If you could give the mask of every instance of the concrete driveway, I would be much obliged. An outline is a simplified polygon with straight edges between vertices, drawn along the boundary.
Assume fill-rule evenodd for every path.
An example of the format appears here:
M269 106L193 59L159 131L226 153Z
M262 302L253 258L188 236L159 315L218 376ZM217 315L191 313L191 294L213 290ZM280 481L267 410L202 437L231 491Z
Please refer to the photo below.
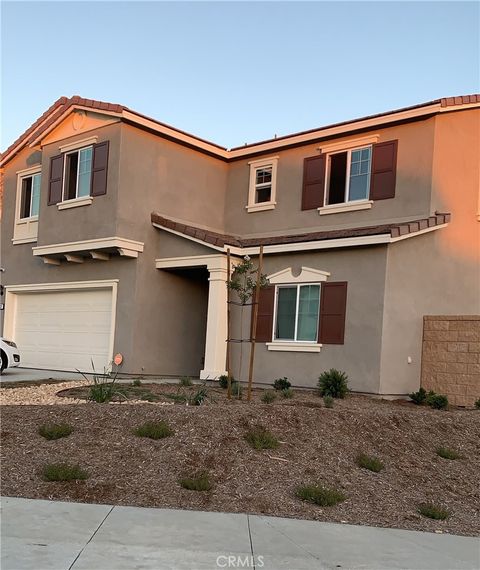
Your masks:
M4 370L0 377L0 382L40 381L53 379L58 380L81 380L82 378L78 372L66 372L49 370L33 369L16 367Z
M13 498L2 498L1 535L2 570L164 570L183 570L237 568L274 570L349 569L386 570L393 569L428 570L477 570L480 564L479 543L475 538L397 530L248 515L84 504Z

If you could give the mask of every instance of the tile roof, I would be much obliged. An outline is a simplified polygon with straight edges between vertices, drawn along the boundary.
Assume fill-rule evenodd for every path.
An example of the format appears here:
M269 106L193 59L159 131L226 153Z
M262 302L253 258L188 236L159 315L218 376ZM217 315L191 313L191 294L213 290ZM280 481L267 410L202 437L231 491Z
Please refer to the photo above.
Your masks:
M451 217L450 213L439 213L427 218L416 219L406 222L379 225L364 227L335 230L309 232L291 235L250 238L243 238L226 234L222 234L199 228L193 225L178 222L154 212L150 215L152 223L162 227L199 240L206 244L219 247L232 246L241 248L274 245L301 243L315 241L323 241L337 239L378 235L386 234L393 238L415 233L428 228L448 223Z

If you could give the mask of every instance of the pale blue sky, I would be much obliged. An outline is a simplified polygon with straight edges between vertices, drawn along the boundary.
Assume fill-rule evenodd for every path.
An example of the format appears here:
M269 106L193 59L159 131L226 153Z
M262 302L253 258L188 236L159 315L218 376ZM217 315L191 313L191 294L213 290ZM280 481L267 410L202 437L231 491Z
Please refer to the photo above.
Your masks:
M10 144L61 95L74 95L124 104L140 112L227 147L303 130L451 95L479 92L479 2L208 2L3 2L1 8L2 150Z

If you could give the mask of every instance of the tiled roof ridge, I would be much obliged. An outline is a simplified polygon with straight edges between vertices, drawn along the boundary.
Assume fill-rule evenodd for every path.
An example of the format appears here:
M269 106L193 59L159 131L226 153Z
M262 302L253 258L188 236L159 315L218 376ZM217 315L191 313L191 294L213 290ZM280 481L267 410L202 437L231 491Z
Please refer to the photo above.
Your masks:
M151 223L201 241L207 244L219 247L231 246L238 247L253 247L261 245L274 245L312 241L317 241L387 234L394 238L414 233L449 222L451 218L451 213L437 213L427 218L415 219L411 221L337 230L322 230L292 235L250 238L243 238L202 229L194 225L175 221L155 212L151 214Z

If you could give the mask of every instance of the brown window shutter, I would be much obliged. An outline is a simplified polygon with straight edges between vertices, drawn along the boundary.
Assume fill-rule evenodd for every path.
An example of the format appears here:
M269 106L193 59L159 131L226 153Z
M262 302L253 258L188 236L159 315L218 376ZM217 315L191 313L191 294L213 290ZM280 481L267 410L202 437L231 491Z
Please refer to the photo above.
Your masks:
M370 188L370 200L376 200L394 198L395 194L397 153L398 139L373 145L372 170Z
M268 286L260 290L258 308L256 335L256 342L270 342L272 339L273 319L275 296L275 286Z
M321 289L320 315L319 324L319 342L323 344L344 344L347 290L347 282L323 282Z
M324 153L317 156L304 158L304 171L302 197L302 210L308 210L317 208L323 206L324 198L325 175L326 167L326 161Z
M49 187L48 198L48 205L53 205L62 201L63 175L63 171L64 155L63 154L51 157L50 166Z
M91 177L91 196L98 196L106 194L107 188L107 172L109 148L109 141L105 141L94 145L93 150L92 179Z

